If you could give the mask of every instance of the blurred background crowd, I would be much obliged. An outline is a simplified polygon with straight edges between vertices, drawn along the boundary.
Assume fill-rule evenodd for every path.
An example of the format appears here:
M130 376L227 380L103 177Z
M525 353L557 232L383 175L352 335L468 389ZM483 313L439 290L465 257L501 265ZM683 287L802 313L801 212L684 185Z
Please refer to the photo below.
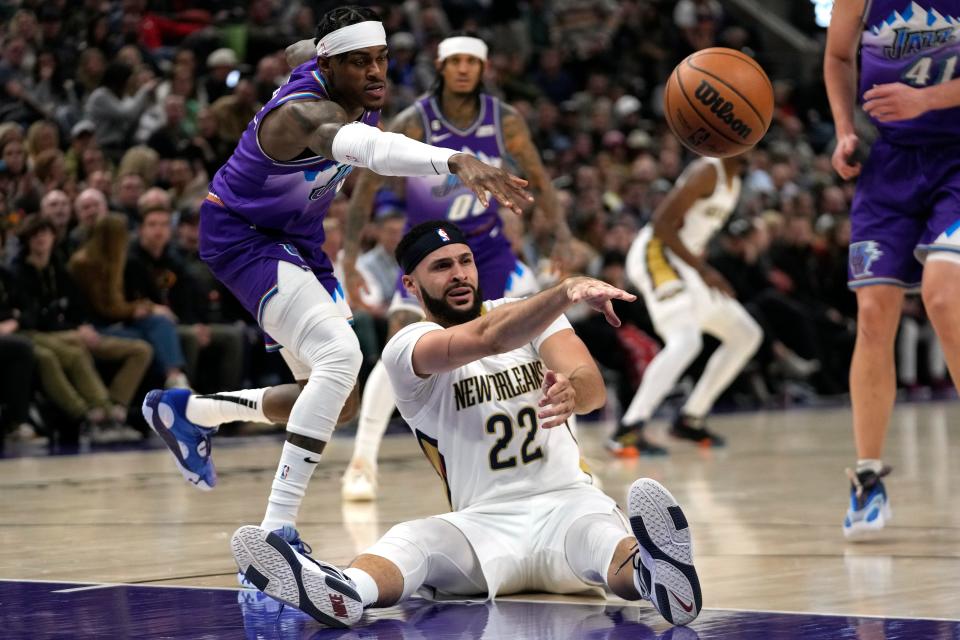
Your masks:
M289 74L284 47L313 34L318 16L336 3L270 0L44 0L25 0L0 6L0 426L7 439L46 436L67 441L81 433L101 442L141 437L138 408L144 390L157 386L189 386L200 392L265 386L290 379L279 356L264 352L258 327L198 259L198 208L213 174L231 152L251 118ZM701 0L405 0L381 8L390 48L387 119L432 86L437 43L453 30L473 31L488 41L492 53L485 72L485 89L514 105L525 116L578 242L564 269L596 275L624 287L623 262L632 240L692 158L663 123L661 101L663 83L676 63L702 47L727 46L747 52L765 66L774 82L777 109L770 133L747 158L739 210L710 248L710 258L765 330L764 346L721 404L728 407L760 407L809 402L845 393L855 329L855 299L846 287L848 214L853 188L837 179L828 162L834 133L818 67L824 36L808 3ZM403 231L403 204L388 188L380 193L363 237L371 291L357 322L368 368L379 356L395 271L391 255ZM628 400L659 344L640 302L621 312L629 320L616 331L585 314L572 319L601 362L621 403ZM899 378L907 393L924 394L946 388L944 363L918 301L908 304L899 343ZM549 273L550 235L536 206L507 225L519 254L540 272ZM328 215L326 251L337 256L354 173Z

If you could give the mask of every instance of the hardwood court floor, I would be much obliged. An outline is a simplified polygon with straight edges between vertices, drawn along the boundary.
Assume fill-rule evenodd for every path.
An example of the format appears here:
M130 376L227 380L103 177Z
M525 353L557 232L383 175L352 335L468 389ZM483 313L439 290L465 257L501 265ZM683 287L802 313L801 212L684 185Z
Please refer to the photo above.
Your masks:
M730 441L724 450L706 450L669 440L670 457L621 462L606 457L600 445L605 427L587 423L579 428L585 454L612 497L622 500L626 486L641 474L663 481L684 507L694 534L696 559L708 608L960 619L960 492L953 491L960 479L960 403L901 404L890 426L887 461L896 468L888 480L895 518L882 539L867 543L846 543L839 528L848 497L843 469L853 463L849 410L843 408L717 416L711 424ZM220 440L214 452L221 480L214 491L205 493L183 482L165 450L156 450L0 460L0 578L41 580L211 586L236 586L228 536L241 524L259 523L280 449L279 438ZM300 529L317 557L343 564L396 522L444 511L445 501L438 481L410 436L388 436L381 455L381 498L371 505L341 505L339 479L353 446L349 438L335 438L316 474L301 512ZM666 442L658 423L652 435Z

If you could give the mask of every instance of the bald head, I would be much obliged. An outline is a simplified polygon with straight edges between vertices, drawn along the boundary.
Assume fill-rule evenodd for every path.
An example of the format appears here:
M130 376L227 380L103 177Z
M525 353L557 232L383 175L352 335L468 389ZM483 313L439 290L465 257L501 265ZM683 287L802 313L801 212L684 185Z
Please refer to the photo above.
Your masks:
M80 193L75 200L74 207L78 222L82 226L91 227L102 217L108 213L108 207L107 200L103 193L98 189L92 188L87 188Z
M66 230L69 224L71 215L71 206L68 196L62 191L58 189L54 189L49 192L42 198L41 203L40 212L41 216L52 222L57 229L58 235L62 235Z

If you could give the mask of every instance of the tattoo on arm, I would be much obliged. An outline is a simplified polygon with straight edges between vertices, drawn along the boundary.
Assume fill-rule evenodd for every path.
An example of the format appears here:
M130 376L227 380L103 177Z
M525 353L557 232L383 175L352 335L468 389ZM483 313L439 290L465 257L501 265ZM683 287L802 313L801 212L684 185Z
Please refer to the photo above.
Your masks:
M567 240L570 234L567 222L563 218L556 198L556 194L539 154L533 142L530 131L519 112L507 105L503 105L502 132L506 149L515 160L529 182L531 190L539 196L538 201L548 220L553 221L557 240Z

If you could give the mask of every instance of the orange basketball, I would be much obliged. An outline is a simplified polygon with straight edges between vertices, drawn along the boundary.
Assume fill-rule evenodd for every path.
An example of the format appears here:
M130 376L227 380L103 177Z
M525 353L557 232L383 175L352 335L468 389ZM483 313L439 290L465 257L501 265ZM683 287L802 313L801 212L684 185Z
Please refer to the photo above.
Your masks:
M726 48L709 48L691 54L676 67L667 82L664 97L664 112L670 128L685 146L698 154L713 157L729 157L746 151L752 147L764 136L770 125L773 111L773 89L768 77L758 63L741 52Z

